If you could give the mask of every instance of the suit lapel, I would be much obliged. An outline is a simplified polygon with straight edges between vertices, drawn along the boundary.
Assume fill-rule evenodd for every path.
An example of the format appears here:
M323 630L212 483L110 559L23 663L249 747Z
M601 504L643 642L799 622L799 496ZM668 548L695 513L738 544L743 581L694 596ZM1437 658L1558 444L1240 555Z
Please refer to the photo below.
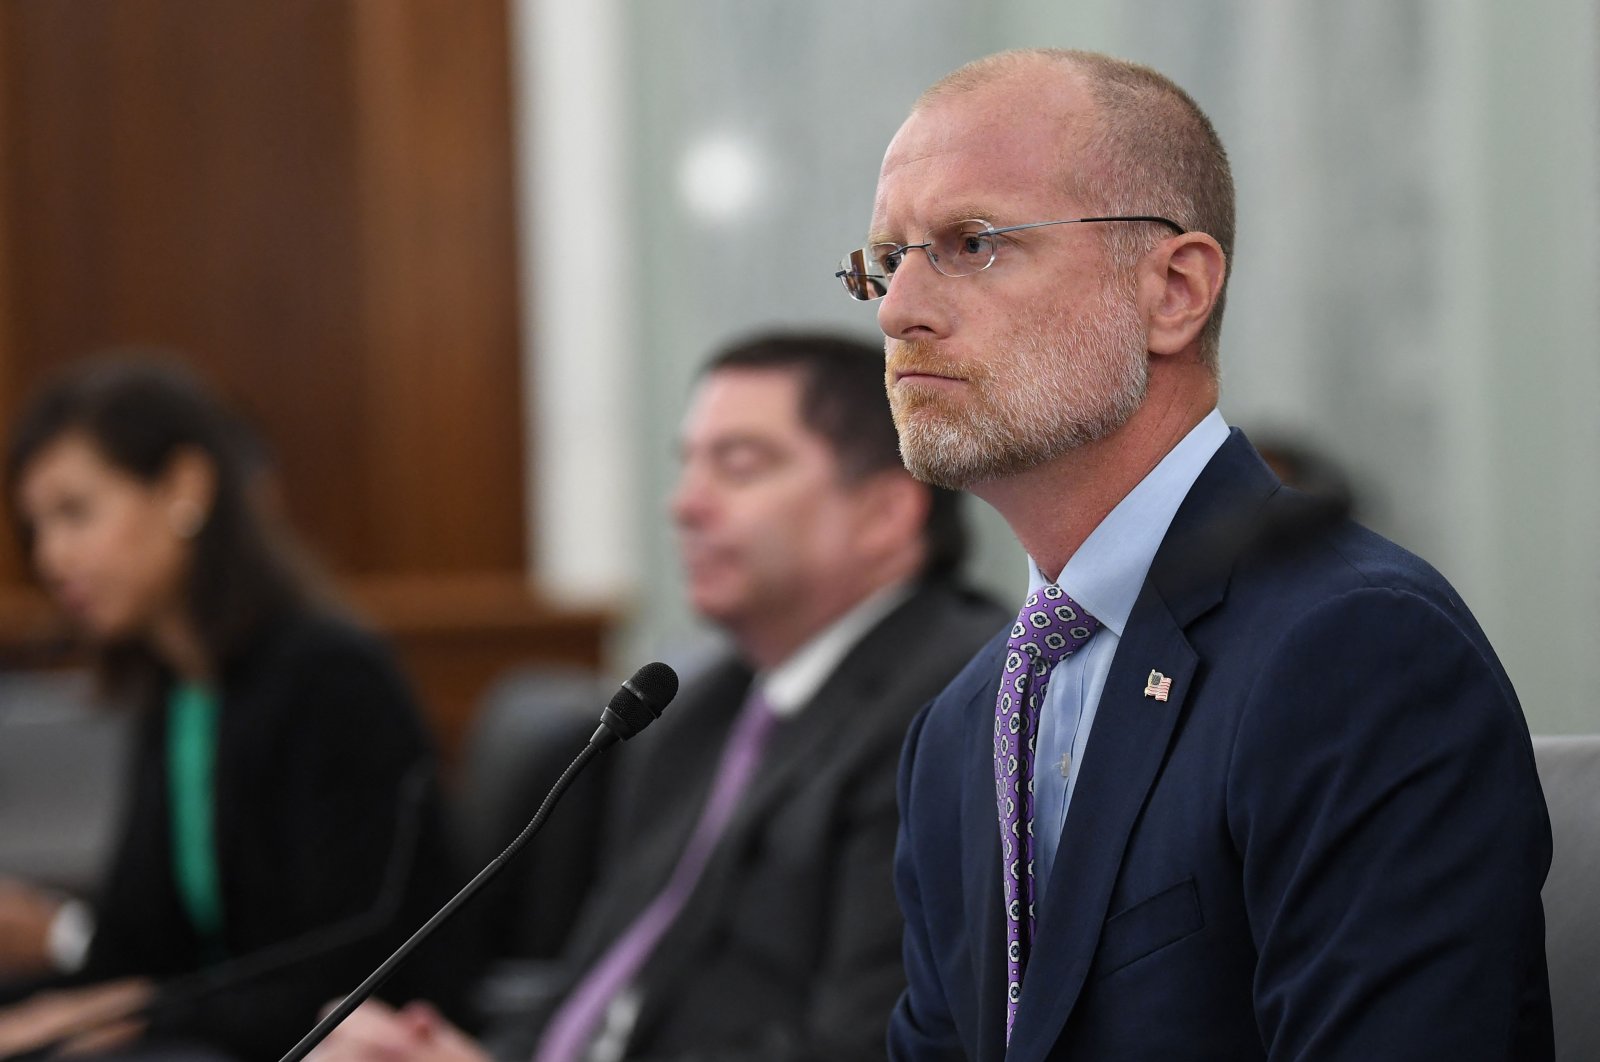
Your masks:
M826 758L828 746L873 728L873 708L880 702L889 680L882 659L912 660L923 627L909 616L930 605L930 592L922 591L901 604L871 630L853 647L797 715L781 722L773 733L756 774L724 832L721 850L732 850L734 840L759 827L771 807ZM708 877L716 871L716 860L707 869Z
M999 641L990 666L981 670L990 680L973 691L963 709L965 744L959 830L961 867L967 926L971 937L972 976L977 993L977 1062L996 1062L1005 1055L1007 941L1001 875L1001 858L998 816L995 799L993 719L1006 643Z
M1115 654L1100 701L1061 839L1056 864L1038 916L1036 949L1030 959L1008 1060L1045 1059L1058 1039L1085 985L1132 829L1158 777L1185 710L1199 662L1184 629L1223 600L1237 554L1260 529L1251 524L1265 499L1280 485L1236 428L1202 473L1180 507L1158 551ZM1144 689L1152 669L1173 680L1166 702L1144 695Z
M740 869L736 857L744 838L761 831L772 809L827 760L829 747L850 740L853 732L860 740L877 740L878 736L863 734L874 726L873 709L885 694L890 675L882 666L883 658L903 660L913 667L927 626L927 612L939 606L938 592L925 588L914 594L868 632L851 650L797 716L780 722L770 738L757 770L726 827L673 933L691 938L698 930L696 919L714 917L719 897Z
M755 773L724 830L700 888L706 888L729 853L737 850L739 838L759 829L773 806L801 780L806 772L815 770L821 751L830 740L838 740L840 722L823 717L835 715L830 711L814 711L810 705L796 717L779 722L763 752ZM860 710L864 702L851 696L838 695L832 703L840 709Z
M1197 656L1159 597L1147 587L1133 613L1141 622L1130 623L1108 675L1062 835L1057 862L1038 916L1037 940L1045 943L1030 958L1008 1059L1046 1058L1079 995L1094 955L1130 832L1164 760L1196 670ZM1143 690L1152 667L1173 680L1167 702L1144 697Z

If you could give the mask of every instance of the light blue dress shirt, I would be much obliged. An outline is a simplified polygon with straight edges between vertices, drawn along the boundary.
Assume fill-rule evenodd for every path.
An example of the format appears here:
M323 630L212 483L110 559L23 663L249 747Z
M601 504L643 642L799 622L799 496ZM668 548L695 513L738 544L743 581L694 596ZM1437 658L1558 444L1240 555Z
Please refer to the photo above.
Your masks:
M1044 896L1057 855L1060 838L1102 692L1117 647L1155 555L1180 504L1207 463L1226 440L1230 429L1216 409L1201 421L1112 510L1071 557L1055 582L1104 625L1081 650L1066 658L1053 670L1042 709L1035 764L1035 879L1038 896ZM1030 557L1028 564L1030 595L1049 581Z

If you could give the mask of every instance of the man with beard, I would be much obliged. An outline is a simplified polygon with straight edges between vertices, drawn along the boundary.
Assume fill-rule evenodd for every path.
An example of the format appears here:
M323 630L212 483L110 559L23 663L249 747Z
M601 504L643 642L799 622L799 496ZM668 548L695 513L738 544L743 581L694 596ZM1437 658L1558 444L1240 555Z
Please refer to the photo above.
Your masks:
M738 344L712 360L701 378L682 430L680 475L671 508L694 610L726 632L735 650L686 686L659 723L627 750L617 823L600 875L567 948L571 979L560 1007L488 1031L485 1051L421 1004L394 1011L373 1002L357 1010L314 1057L327 1060L479 1060L490 1056L557 1062L610 1058L757 1060L882 1058L883 1029L904 981L891 869L897 820L894 798L895 763L909 719L1006 620L1005 612L956 584L964 542L954 494L917 483L901 466L876 350L867 344L817 335L777 335Z
M1230 167L1210 123L1183 91L1152 70L1091 53L1028 50L979 59L925 92L883 159L867 246L846 257L840 276L853 297L878 301L891 402L906 464L923 481L972 491L1003 514L1030 557L1031 588L1013 627L986 647L914 724L901 760L897 876L909 986L890 1021L893 1058L1192 1060L1552 1057L1540 897L1551 841L1525 723L1507 678L1458 595L1427 564L1281 484L1217 409L1219 326L1234 225Z

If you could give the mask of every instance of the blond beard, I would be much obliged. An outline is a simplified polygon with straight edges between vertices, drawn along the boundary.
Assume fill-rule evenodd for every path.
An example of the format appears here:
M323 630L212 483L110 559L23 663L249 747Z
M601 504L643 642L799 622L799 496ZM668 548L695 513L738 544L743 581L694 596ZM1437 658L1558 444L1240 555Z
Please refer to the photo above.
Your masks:
M1004 341L1003 365L990 361L952 364L928 344L890 340L890 400L904 464L917 480L955 490L1025 472L1110 434L1126 423L1142 403L1148 382L1148 347L1130 297L1108 286L1093 305L1074 319L1035 321L1017 327ZM893 384L892 373L910 366L967 379L960 399L932 388Z

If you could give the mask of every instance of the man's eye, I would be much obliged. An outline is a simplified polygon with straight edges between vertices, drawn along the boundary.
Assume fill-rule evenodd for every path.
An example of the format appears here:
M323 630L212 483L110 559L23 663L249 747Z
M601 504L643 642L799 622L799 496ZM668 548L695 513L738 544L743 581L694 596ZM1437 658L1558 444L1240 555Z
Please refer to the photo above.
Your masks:
M885 275L891 275L895 273L902 263L904 256L904 250L896 250L884 254L879 258Z
M719 474L727 480L733 482L749 482L764 476L774 467L775 461L773 455L765 449L753 447L739 447L727 451L718 456L715 466Z

